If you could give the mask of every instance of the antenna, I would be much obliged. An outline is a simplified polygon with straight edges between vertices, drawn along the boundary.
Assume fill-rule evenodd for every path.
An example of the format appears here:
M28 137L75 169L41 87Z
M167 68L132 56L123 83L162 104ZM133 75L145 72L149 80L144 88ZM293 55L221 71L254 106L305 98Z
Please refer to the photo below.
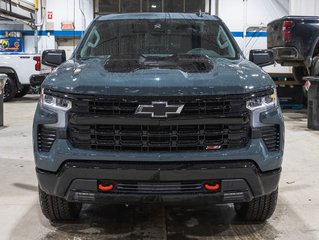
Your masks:
M202 13L201 9L198 10L200 11L196 13L198 17L203 17L203 13Z

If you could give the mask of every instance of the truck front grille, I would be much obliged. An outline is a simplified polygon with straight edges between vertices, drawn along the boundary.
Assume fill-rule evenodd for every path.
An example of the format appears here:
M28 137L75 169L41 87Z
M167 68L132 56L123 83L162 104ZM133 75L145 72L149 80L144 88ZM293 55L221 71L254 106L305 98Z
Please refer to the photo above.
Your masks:
M75 96L69 96L72 101L72 108L69 113L68 134L68 138L72 145L77 148L99 150L107 150L124 151L126 150L146 152L151 151L178 151L195 150L200 151L226 149L242 148L246 146L250 138L250 134L249 113L246 107L246 101L251 96L245 95L231 95L227 96L216 96L160 97L136 97L114 96L103 97ZM148 105L155 101L162 102L166 102L170 105L182 105L184 106L180 115L161 119L135 115L136 110L139 105Z
M69 129L69 139L74 146L80 148L100 150L123 150L146 151L170 151L193 150L202 150L213 149L215 150L229 148L239 148L243 147L247 144L249 137L249 125L226 125L222 124L216 125L184 125L162 126L138 125L78 125L70 124Z

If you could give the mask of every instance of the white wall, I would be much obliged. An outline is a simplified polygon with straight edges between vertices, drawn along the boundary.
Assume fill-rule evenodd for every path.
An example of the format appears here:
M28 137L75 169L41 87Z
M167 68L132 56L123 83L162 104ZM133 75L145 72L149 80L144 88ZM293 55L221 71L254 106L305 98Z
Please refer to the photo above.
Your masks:
M290 0L290 14L293 15L297 15L312 16L319 15L319 1L317 0Z
M221 17L232 32L244 32L246 27L250 34L256 32L255 37L263 34L257 34L259 28L248 28L251 26L266 26L270 22L275 19L288 15L289 11L289 0L246 0L247 5L245 7L245 1L241 0L220 0L219 16ZM267 38L263 37L247 38L245 44L242 37L236 37L237 41L242 48L247 48L246 53L247 54L251 48L266 48ZM261 32L265 32L267 29L261 29ZM244 8L247 7L247 10Z
M93 0L63 0L65 1L59 0L57 1L47 0L47 4L46 11L53 11L53 19L48 21L54 22L54 29L61 30L61 22L66 21L70 21L75 23L75 30L84 30L87 26L93 19ZM81 12L80 9L82 9L84 13L84 17ZM46 16L47 18L47 13Z
M247 58L251 49L267 49L266 25L271 21L289 14L289 0L219 0L219 17L224 20L224 21L229 28L231 32L236 33L235 38L237 42L242 49ZM268 72L285 72L289 73L291 69L286 67L284 68L278 65L275 67L273 66L265 68ZM239 36L240 34L244 35L245 31L247 31L247 37ZM212 0L212 6L214 6L216 0ZM253 35L255 37L248 37Z
M38 37L38 47L40 52L47 49L57 48L56 40L57 34L64 34L61 28L61 22L74 22L75 31L84 31L93 19L93 0L55 0L57 1L50 0L46 0L45 18L43 26L38 29L40 30L39 34L47 33L44 37L43 35ZM30 50L34 49L34 41L32 36L26 36L25 39L26 45L26 49L30 51ZM46 22L52 22L54 27L54 32L46 32ZM48 12L53 12L53 19L51 20L48 19ZM39 12L38 17L38 21L41 22L41 16ZM74 38L72 35L67 38ZM81 9L83 10L83 15L80 10ZM79 32L75 35L78 36Z

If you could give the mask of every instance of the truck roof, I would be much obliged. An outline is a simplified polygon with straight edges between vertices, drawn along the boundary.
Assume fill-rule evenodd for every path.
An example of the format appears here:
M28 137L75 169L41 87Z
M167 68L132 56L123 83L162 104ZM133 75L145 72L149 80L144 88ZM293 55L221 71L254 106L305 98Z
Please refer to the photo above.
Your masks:
M207 20L220 21L220 20L217 16L205 14L187 13L165 13L159 12L161 13L130 13L116 14L112 14L101 16L97 18L97 21L114 20L118 20L137 19L179 19L200 20Z
M274 20L268 23L267 25L271 25L272 24L280 21L280 22L284 20L291 20L289 19L294 20L298 20L296 21L305 20L318 20L319 18L319 16L309 16L293 15L286 15L288 16L284 16L280 18Z

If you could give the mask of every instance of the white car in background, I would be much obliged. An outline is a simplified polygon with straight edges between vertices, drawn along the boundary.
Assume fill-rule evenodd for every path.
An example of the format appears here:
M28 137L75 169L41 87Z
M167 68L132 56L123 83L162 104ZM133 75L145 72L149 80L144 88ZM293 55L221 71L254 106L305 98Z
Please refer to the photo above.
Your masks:
M4 94L4 101L9 101L14 98L18 98L22 97L28 93L30 88L30 79L44 78L46 74L50 72L50 68L46 67L41 64L41 54L10 54L4 53L0 55L0 74L3 73L8 76L5 87Z

